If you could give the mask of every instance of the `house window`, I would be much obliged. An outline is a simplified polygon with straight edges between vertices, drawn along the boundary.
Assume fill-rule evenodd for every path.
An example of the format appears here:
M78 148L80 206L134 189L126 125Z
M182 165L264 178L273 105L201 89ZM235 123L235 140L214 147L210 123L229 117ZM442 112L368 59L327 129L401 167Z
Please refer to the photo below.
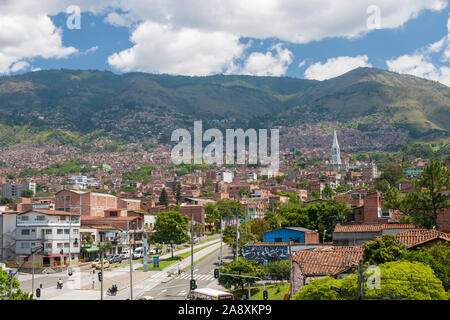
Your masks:
M28 221L29 219L29 217L27 216L22 216L21 219L23 221Z
M21 231L21 235L30 235L30 230L28 229L22 229Z
M22 250L23 249L30 248L30 243L28 242L22 242L21 245Z
M111 217L117 217L118 215L117 211L111 211L110 214Z
M78 242L74 242L73 245L73 247L78 247Z
M73 229L73 234L79 234L79 229Z
M45 220L45 216L37 216L36 219L37 221L41 221Z
M275 237L274 242L282 242L282 238L276 238Z
M45 243L45 248L47 249L51 249L52 247L52 243Z
M63 229L57 229L57 234L59 235L63 234Z
M63 248L63 243L57 243L57 248Z
M64 248L69 248L69 243L64 243Z
M60 216L60 221L65 221L66 220L66 216Z
M47 235L53 234L52 233L52 229L46 229L46 231L45 231Z
M70 229L64 229L64 234L66 235L70 234Z

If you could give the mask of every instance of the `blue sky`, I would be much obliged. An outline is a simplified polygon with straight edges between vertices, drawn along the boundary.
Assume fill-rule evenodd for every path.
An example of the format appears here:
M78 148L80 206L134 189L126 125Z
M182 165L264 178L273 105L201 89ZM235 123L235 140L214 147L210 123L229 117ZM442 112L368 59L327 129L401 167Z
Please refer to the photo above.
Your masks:
M343 0L341 7L330 8L331 0L301 1L280 0L283 4L279 6L270 0L259 0L260 8L256 12L232 0L216 11L215 7L200 7L200 0L185 0L186 11L176 7L176 0L168 0L154 11L150 0L145 7L139 2L130 1L126 7L119 1L108 1L98 0L98 6L88 6L85 0L63 3L57 8L52 0L42 1L48 4L38 8L28 8L25 1L22 6L27 9L21 11L17 0L14 5L7 1L2 13L6 27L0 33L0 74L18 74L36 70L65 68L109 70L118 73L134 71L191 75L207 75L220 73L285 76L323 80L339 75L359 66L369 66L419 76L450 85L450 68L449 6L446 0L415 0L410 8L405 9L406 0L399 0L398 8L386 1L369 1L357 8L349 1ZM377 29L365 30L367 21L372 15L364 10L372 3L378 4L380 25ZM80 8L80 29L69 29L66 22L74 16L74 12L66 13L67 7L73 3Z

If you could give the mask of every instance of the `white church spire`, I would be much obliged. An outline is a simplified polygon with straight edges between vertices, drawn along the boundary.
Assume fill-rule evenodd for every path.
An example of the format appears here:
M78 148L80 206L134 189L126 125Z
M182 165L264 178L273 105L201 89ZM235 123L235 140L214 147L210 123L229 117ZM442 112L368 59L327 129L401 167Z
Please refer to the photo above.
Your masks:
M340 155L340 150L336 132L336 130L334 130L333 142L332 149L332 164L338 164L338 165L342 164L341 158Z

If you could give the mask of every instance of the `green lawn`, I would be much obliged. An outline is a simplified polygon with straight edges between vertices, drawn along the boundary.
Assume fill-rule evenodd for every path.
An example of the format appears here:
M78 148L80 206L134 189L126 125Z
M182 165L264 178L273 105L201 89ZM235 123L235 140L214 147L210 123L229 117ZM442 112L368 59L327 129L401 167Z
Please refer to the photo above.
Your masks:
M289 283L280 283L282 284L266 285L266 289L268 292L268 300L283 300L284 296L287 292L289 288ZM253 289L258 289L258 293L252 293L252 294L251 300L263 300L263 292L264 288L263 286L260 286L256 287L251 287L252 292L255 290Z

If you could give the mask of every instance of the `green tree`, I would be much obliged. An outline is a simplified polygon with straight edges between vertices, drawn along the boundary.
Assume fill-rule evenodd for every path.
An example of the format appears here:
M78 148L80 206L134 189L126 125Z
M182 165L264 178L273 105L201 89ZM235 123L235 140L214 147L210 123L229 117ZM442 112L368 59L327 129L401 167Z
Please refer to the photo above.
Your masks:
M163 205L167 207L169 203L169 201L167 193L165 188L163 188L160 195L159 200L158 200L160 205Z
M242 216L243 211L243 207L242 206L239 202L232 200L220 200L216 202L217 213L219 218L221 217L225 219L228 218L235 218L241 216Z
M149 236L152 243L160 243L172 246L172 258L173 256L173 244L179 244L187 242L190 238L187 233L189 229L188 226L188 217L183 215L176 211L171 211L167 212L162 212L157 215L156 220L154 226L153 233Z
M176 189L176 197L175 195L176 200L176 204L180 204L182 200L181 191L181 185L182 184L178 183Z
M397 181L401 178L403 177L403 171L401 166L397 165L393 165L388 167L384 170L380 176L380 180L386 180L392 186L396 186Z
M280 261L272 262L268 263L265 269L265 273L273 279L276 280L289 280L290 274L290 261L288 260L282 260Z
M341 287L343 281L339 279L335 279L328 276L321 278L317 279L302 287L297 294L294 295L293 300L344 300L343 296L337 292L331 289L332 286Z
M270 211L265 213L264 218L269 224L270 228L270 230L276 230L280 228L283 220L279 214L275 212Z
M331 197L334 193L330 185L326 185L323 191L322 192L323 197L326 198L331 198Z
M448 298L441 281L436 277L433 271L430 267L419 262L402 261L392 261L379 265L381 279L379 288L374 287L370 288L368 286L369 280L363 283L364 296L369 297L403 297L408 300L447 300ZM358 296L358 278L357 274L352 274L341 279L323 278L317 279L302 287L300 291L294 296L294 300L356 300ZM370 271L365 271L364 276L366 280L373 275ZM341 289L340 294L331 289L331 285Z
M262 278L265 276L264 268L261 264L254 261L248 260L241 260L237 261L233 261L220 268L220 274L224 273L250 276ZM220 275L218 280L219 284L228 289L234 287L234 290L240 288L243 290L245 285L249 284L253 284L259 279L237 277L224 275Z
M431 218L433 226L437 226L437 215L445 208L450 206L450 196L445 192L450 189L450 170L446 167L442 166L441 162L433 159L424 169L417 179L413 181L415 189L422 191L418 193L417 204L419 207L420 213Z
M394 235L385 235L381 238L377 238L376 240L364 243L364 249L363 258L364 262L371 264L381 264L387 262L394 261L398 260L402 258L406 252L406 248L404 244L402 244L395 240Z
M223 233L223 242L227 244L231 247L233 248L233 252L235 253L236 243L236 226L234 225L229 225L224 228ZM238 254L241 254L242 249L244 245L252 241L256 241L257 237L253 234L249 232L245 232L243 224L239 226L239 237L238 250L239 250Z
M21 291L19 281L13 277L12 287L13 287L12 293L10 290L10 279L9 274L0 268L0 300L6 300L11 298L13 300L33 300L33 295L26 292Z
M384 196L384 205L389 208L398 210L411 217L411 220L416 224L428 228L437 227L437 217L446 207L450 206L450 197L446 192L450 187L450 170L442 166L440 162L432 160L429 164L413 183L414 187L419 192L411 192L407 193L403 196L396 188L392 188L387 191Z
M257 219L252 219L249 223L250 228L250 232L254 235L255 235L258 241L263 241L263 237L265 232L267 232L271 230L271 226L269 222L262 218L255 218Z
M442 244L439 244L430 248L422 248L408 252L402 259L412 262L420 262L429 266L432 268L437 278L441 280L446 290L450 289L450 247Z
M32 198L34 196L34 192L32 190L28 189L23 189L21 192L21 197L28 198Z
M369 155L366 153L359 153L355 158L356 160L361 161L365 161L369 160Z
M0 198L0 205L2 205L14 203L14 200L10 198L5 197L1 197L3 198Z

